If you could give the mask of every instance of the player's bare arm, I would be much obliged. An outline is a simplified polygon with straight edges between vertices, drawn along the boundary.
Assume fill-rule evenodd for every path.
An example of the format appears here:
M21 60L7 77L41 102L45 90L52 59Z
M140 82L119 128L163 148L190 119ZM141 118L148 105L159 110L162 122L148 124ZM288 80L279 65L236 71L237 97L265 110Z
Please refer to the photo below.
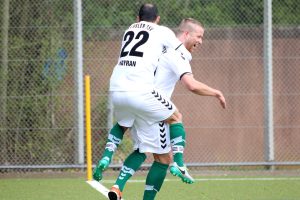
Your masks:
M190 91L196 94L203 96L213 96L219 99L221 105L225 110L226 106L226 101L224 96L221 91L214 89L203 83L198 81L194 78L193 74L189 73L184 75L183 76L181 79L181 83Z

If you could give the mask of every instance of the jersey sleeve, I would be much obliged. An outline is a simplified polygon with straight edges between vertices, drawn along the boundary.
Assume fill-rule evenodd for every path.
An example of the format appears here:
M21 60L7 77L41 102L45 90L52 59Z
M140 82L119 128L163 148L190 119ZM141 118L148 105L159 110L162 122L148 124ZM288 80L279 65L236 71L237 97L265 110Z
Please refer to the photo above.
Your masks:
M183 56L181 52L171 49L169 49L167 53L164 55L165 57L169 63L168 67L169 67L171 71L173 71L177 78L177 80L181 80L180 79L184 74L188 73L192 73L192 70L188 59Z

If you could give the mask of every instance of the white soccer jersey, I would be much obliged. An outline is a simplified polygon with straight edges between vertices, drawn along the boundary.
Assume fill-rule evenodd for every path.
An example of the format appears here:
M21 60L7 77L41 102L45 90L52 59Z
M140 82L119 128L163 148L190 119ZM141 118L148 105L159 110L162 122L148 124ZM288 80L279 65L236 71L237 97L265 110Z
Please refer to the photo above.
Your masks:
M176 37L173 31L166 27L149 22L142 21L132 24L125 32L123 38L121 50L118 62L113 71L110 81L110 91L134 91L151 90L154 86L154 71L157 65L160 56L164 48L175 48L181 44L181 43Z
M192 73L190 62L192 58L191 53L185 48L181 48L177 50L169 48L166 53L165 53L160 57L158 66L155 73L155 88L159 89L160 91L164 92L165 95L170 98L174 90L176 84L181 78L184 74L188 73Z
M189 51L184 47L177 50L169 49L160 57L158 66L155 73L155 88L159 89L167 98L170 98L173 92L174 88L176 84L184 74L188 73L192 73L191 67L189 63L192 57ZM145 116L145 113L135 119L131 132L134 142L134 149L139 149L140 152L147 152L160 154L167 153L170 151L169 125L162 122L157 122L153 124L147 123L150 118ZM153 114L160 114L165 113L158 109L154 109ZM145 100L146 103L150 100ZM154 103L150 103L151 106ZM126 117L129 117L128 113Z

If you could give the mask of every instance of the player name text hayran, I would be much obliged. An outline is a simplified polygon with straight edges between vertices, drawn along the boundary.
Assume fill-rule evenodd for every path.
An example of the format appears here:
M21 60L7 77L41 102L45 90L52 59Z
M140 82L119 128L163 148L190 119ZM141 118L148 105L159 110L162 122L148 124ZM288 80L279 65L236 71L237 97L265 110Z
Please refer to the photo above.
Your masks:
M126 66L135 67L136 65L136 61L126 60L121 60L119 63L120 66Z

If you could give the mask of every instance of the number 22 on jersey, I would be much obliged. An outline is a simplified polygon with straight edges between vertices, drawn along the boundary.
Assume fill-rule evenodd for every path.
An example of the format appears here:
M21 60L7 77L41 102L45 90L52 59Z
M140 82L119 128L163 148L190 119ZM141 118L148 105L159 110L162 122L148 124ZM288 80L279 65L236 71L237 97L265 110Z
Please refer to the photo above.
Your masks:
M132 31L129 31L125 34L124 39L125 43L121 50L120 57L132 56L139 57L143 57L143 52L139 51L139 47L140 47L146 43L149 38L149 33L146 31L141 31L136 34ZM128 45L131 43L133 43L133 45L131 49L130 49Z

